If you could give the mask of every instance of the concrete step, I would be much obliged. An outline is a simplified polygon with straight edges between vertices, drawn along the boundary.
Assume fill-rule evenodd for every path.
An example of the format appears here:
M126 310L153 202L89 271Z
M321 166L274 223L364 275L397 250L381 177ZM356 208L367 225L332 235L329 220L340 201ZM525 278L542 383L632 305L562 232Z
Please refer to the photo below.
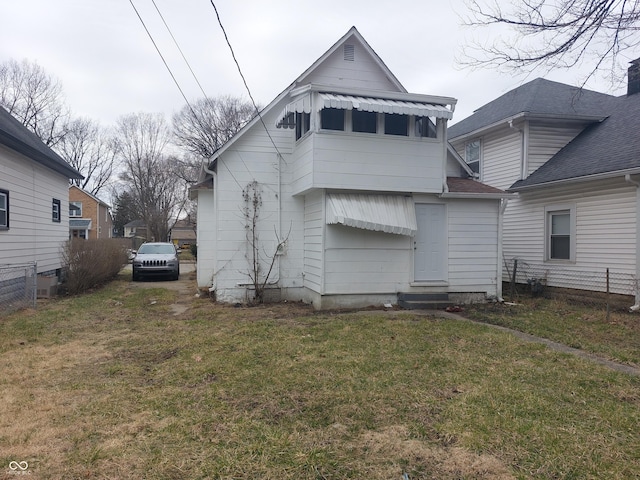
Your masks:
M442 310L455 305L449 298L448 294L444 293L398 293L398 305L402 308L412 310L416 309L425 310Z

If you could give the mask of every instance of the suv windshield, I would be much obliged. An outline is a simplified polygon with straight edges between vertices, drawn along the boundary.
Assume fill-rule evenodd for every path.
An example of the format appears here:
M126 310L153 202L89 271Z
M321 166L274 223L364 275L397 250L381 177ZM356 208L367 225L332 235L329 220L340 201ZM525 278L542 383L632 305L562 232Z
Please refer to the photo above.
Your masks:
M138 250L138 254L175 254L176 252L175 248L171 245L157 245L143 244Z

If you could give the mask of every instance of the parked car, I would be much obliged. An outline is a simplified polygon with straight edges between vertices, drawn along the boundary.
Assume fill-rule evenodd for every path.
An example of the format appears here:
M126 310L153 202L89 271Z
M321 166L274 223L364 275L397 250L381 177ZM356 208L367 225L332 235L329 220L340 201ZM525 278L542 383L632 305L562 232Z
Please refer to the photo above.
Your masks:
M178 280L180 271L180 265L178 253L173 243L165 242L149 242L141 245L138 249L132 261L132 280L136 281L145 276L169 276L174 280Z

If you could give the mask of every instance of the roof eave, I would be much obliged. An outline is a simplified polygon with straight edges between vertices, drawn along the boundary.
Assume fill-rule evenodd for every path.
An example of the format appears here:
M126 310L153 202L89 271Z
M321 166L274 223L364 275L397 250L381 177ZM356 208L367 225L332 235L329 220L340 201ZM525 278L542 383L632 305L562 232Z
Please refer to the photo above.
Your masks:
M540 188L550 188L555 186L573 183L581 183L591 181L608 179L626 175L640 174L640 167L636 167L632 168L583 176L537 183L516 187L512 186L507 189L507 192L519 192L532 190Z
M491 200L510 199L517 198L517 193L510 193L506 192L502 193L490 193L468 192L445 192L439 195L440 198L451 199L480 199Z

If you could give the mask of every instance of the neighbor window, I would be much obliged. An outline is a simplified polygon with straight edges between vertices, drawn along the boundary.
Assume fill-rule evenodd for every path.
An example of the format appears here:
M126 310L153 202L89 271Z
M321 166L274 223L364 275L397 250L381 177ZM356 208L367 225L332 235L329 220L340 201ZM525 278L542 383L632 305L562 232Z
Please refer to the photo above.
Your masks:
M370 112L353 109L352 112L352 132L373 133L377 133L377 112Z
M415 136L420 137L432 138L436 138L437 136L436 119L428 117L415 117Z
M52 203L52 221L55 222L61 222L61 201L58 199L53 198Z
M341 109L333 108L325 108L321 110L321 128L327 130L344 131L345 115L345 110Z
M0 190L0 230L9 229L9 192L5 190Z
M295 127L296 129L296 140L300 139L303 136L310 130L310 113L296 113Z
M481 139L476 139L466 143L465 148L465 160L466 162L474 173L480 173L481 145Z
M408 124L409 116L400 114L385 114L384 118L385 128L385 134L391 135L408 136Z
M72 217L82 217L82 202L79 202L75 201L73 202L69 202L69 216Z
M565 208L559 208L553 207L545 209L546 215L546 256L547 260L564 260L575 261L575 209L572 205Z

